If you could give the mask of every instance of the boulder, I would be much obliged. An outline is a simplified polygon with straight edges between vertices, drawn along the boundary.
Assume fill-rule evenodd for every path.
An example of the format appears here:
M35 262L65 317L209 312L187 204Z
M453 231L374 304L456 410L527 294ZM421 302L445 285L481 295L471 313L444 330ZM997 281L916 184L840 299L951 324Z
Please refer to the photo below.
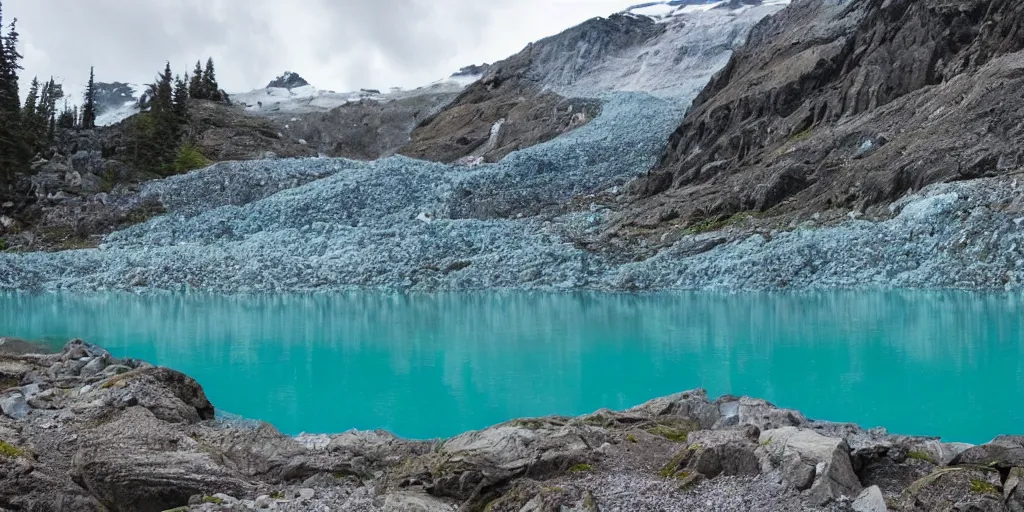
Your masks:
M1003 496L1008 509L1012 512L1024 512L1024 468L1016 467L1010 470L1003 484Z
M710 430L691 432L688 436L689 445L672 460L677 462L675 467L669 467L666 472L676 473L681 470L687 473L697 473L707 478L714 478L720 475L729 476L754 476L760 474L760 463L756 454L758 434L757 427L747 426L743 428L716 431Z
M939 469L927 476L915 482L902 493L898 500L898 509L905 511L949 512L958 511L989 512L1002 512L1007 510L1002 501L1002 495L999 491L1000 477L998 471L981 467L950 467Z
M112 377L105 382L104 387L122 391L122 395L129 394L135 397L139 404L153 412L157 417L165 421L177 423L196 423L203 420L209 420L215 418L215 409L207 398L201 386L193 379L179 372L167 368L149 367Z
M383 512L454 512L456 507L444 501L425 494L413 492L397 492L387 494L384 499Z
M888 508L881 491L878 486L872 486L865 489L852 503L852 508L854 512L888 512Z
M999 436L989 443L969 448L954 457L949 464L953 465L974 464L1000 468L1005 470L1014 467L1024 467L1024 436Z
M21 391L14 391L0 398L0 410L6 415L14 419L23 419L32 411L24 395Z
M626 411L627 414L640 414L653 420L668 417L688 419L696 421L702 429L711 429L721 417L719 406L710 402L705 389L696 389L661 398L655 399Z
M760 399L743 397L738 400L737 412L739 425L752 425L757 427L762 431L784 427L797 427L805 425L807 421L803 414L795 410L779 408L767 401Z
M850 460L850 450L845 440L823 436L811 430L792 427L784 427L779 429L769 430L761 433L759 443L771 466L781 467L784 480L790 486L798 490L808 490L812 502L820 505L836 500L843 496L852 498L858 495L862 490L860 482L852 467Z
M94 429L82 431L78 434L81 447L73 458L72 478L93 495L116 511L156 512L186 505L192 495L211 495L218 492L225 492L233 496L243 495L252 489L236 473L221 465L216 458L195 440L184 434L143 407L132 407L119 414L112 420Z
M441 452L450 455L453 461L477 461L505 471L516 473L528 471L532 476L540 478L549 474L565 472L574 465L587 461L591 456L591 450L581 435L587 427L561 426L543 423L543 419L536 425L528 424L524 426L507 424L479 431L466 433L451 439L442 445Z

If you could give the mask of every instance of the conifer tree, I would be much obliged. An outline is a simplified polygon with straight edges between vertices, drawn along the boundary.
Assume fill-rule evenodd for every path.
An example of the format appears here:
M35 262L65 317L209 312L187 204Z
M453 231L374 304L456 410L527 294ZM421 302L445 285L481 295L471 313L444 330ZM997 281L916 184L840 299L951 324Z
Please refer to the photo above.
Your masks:
M63 108L57 119L57 127L68 130L77 128L79 125L77 107L72 108L65 99Z
M186 72L185 78L178 76L175 80L173 95L173 101L175 113L181 121L185 120L187 112L187 107L189 96L188 76Z
M203 93L203 69L200 61L197 61L191 78L189 82L189 96L194 99L205 99Z
M153 109L162 112L168 112L172 110L173 106L173 77L169 62L168 62L163 73L159 75L156 90L156 94L153 103Z
M31 119L35 117L37 105L39 98L39 91L40 85L37 77L34 77L30 85L30 87L23 109L23 119Z
M218 101L220 100L219 86L216 80L213 58L209 57L202 75L202 79L203 99L206 99Z
M18 87L18 70L22 69L19 62L22 57L18 52L17 47L19 35L16 29L16 19L10 24L9 31L2 41L3 51L3 57L0 63L0 111L12 114L16 118L20 115L21 104Z
M95 128L96 115L95 104L95 93L94 68L90 67L90 76L85 95L84 104L81 117L81 128L86 129L90 129Z
M20 63L21 56L17 50L18 35L15 22L10 25L7 36L0 34L0 184L5 185L14 181L15 173L25 169L31 156L31 142L24 131L21 121L22 106L18 92L18 72L21 68ZM0 33L3 29L2 6L0 3ZM5 191L0 188L0 193Z
M46 121L42 117L41 108L43 107L40 96L40 84L37 77L33 77L27 97L22 110L21 121L21 128L26 144L31 147L35 147L42 141L45 134Z

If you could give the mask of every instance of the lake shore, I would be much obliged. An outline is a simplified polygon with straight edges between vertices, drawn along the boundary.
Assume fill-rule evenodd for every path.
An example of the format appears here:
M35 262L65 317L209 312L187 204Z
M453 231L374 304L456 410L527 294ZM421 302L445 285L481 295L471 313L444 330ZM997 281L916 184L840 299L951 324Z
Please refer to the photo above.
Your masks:
M444 440L408 441L382 431L287 437L265 423L218 420L200 384L183 374L136 360L114 358L103 349L76 339L54 354L0 353L0 507L21 510L353 510L357 511L732 510L1019 510L1024 504L1024 437L1000 437L989 444L974 446L931 438L890 435L883 429L866 430L854 425L809 420L802 414L755 398L725 396L712 400L700 389L654 400L626 411L603 410L583 416L521 419Z

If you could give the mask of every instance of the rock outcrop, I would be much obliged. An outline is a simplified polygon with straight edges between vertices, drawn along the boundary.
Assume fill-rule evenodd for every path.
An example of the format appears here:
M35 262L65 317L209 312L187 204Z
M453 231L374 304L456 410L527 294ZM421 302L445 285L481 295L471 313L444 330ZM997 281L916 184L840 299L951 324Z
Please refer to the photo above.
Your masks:
M1022 102L1014 92L1021 88L1024 39L1019 36L1024 7L1009 0L932 1L830 0L796 0L790 7L756 25L745 45L703 91L674 135L660 166L630 188L636 199L611 230L616 234L655 242L666 233L724 220L743 212L801 221L817 213L833 211L887 215L883 208L898 198L933 183L1009 174L1019 170Z
M291 89L310 85L307 81L298 74L290 71L287 71L268 83L267 88L278 88Z
M968 449L933 439L888 435L884 430L807 420L800 412L777 408L764 400L727 396L711 401L702 389L664 397L623 412L603 410L585 416L520 419L446 440L409 442L384 432L348 432L338 435L284 436L267 424L218 420L200 385L186 375L139 361L116 359L101 348L75 339L56 354L33 354L0 346L0 403L21 405L4 408L0 420L0 508L37 511L289 510L419 511L668 510L775 511L781 510L882 511L986 510L1021 511L1021 466L1015 455L1017 439L1005 437ZM930 454L963 452L946 465Z

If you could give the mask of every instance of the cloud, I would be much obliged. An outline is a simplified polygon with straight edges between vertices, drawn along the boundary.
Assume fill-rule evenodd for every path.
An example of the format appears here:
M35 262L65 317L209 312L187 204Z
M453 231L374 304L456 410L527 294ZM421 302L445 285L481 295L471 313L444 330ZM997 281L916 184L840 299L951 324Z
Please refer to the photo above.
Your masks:
M337 90L418 86L444 77L464 65L499 60L516 52L528 43L598 15L606 15L629 6L628 0L85 0L4 0L5 20L18 16L25 62L25 83L34 75L62 80L73 90L79 90L87 78L90 65L95 65L99 81L150 82L168 59L176 71L189 71L197 59L215 58L221 85L229 91L245 91L260 87L285 70L297 71L318 87Z

